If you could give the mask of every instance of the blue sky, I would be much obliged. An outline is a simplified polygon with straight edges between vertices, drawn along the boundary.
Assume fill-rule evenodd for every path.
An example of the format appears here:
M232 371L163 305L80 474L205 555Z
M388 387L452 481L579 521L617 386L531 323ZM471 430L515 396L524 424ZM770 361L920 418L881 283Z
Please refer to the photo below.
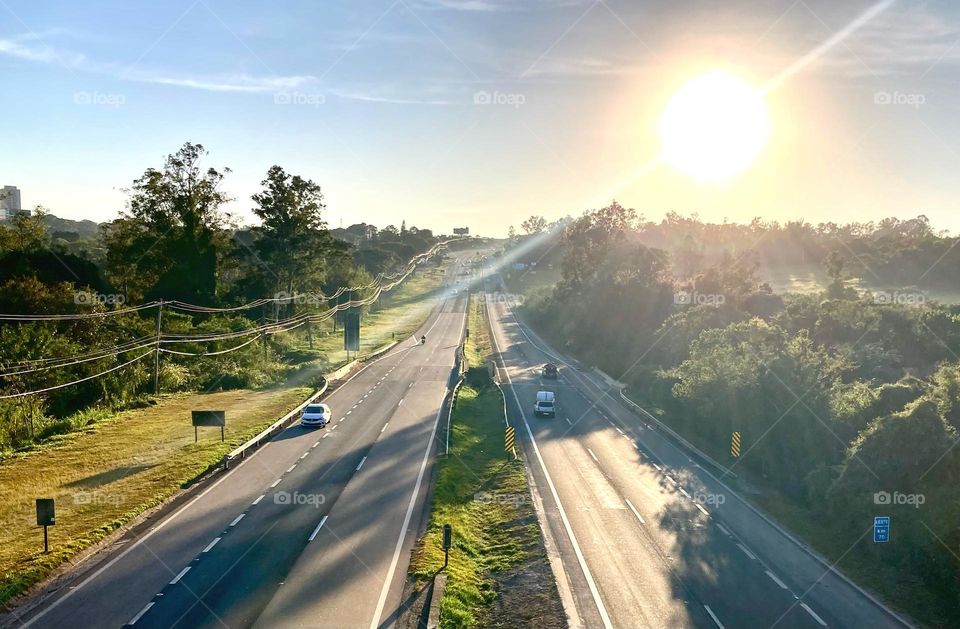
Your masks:
M0 184L18 185L26 205L43 204L62 217L108 220L124 207L124 186L188 140L205 144L210 165L232 168L225 187L237 200L229 207L240 222L252 222L249 197L274 162L323 185L331 224L406 222L445 231L461 224L497 236L535 212L553 219L597 206L614 196L652 219L674 210L713 220L794 219L847 221L927 214L937 227L959 231L960 151L960 14L946 2L898 1L783 82L765 98L771 119L771 142L749 170L722 186L699 184L665 166L637 175L659 151L655 124L669 96L690 77L717 68L727 69L759 86L770 80L876 3L805 0L776 2L628 2L624 0L393 0L353 2L177 0L155 3L114 0L86 3L45 0L0 0L0 71L6 88L0 111L5 150L0 153Z

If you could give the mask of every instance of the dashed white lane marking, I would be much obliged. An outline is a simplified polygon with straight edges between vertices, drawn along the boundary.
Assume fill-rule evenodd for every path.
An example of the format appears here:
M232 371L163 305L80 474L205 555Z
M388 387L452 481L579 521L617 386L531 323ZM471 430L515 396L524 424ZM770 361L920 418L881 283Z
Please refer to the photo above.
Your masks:
M308 539L308 542L313 541L316 536L319 532L327 520L328 516L325 515L311 534Z
M641 524L645 524L645 520L642 516L630 501L629 499L625 499L627 504L636 517L641 523Z
M289 467L287 471L287 473L289 473L293 471L296 468L297 464L295 463Z
M662 471L662 467L658 464L657 463L653 463L654 467L659 471Z
M731 534L723 525L718 523L717 525L718 527L725 535L730 536Z
M590 448L587 448L587 450L592 458L597 462L599 463L599 461L597 457L594 453Z
M365 394L361 399L361 401L365 399L369 396L369 393Z
M765 573L782 589L788 589L787 585L776 575L769 570L766 570Z
M801 607L805 609L819 624L826 627L827 623L817 614L805 603L800 603Z
M354 404L351 408L351 410L355 409L357 405L358 404ZM349 415L349 410L348 413Z
M134 625L143 616L154 606L155 602L149 602L145 607L132 618L129 622L130 625Z
M666 475L666 479L670 481L675 487L676 485L677 487L678 483L672 476L668 475Z
M210 551L222 538L220 537L216 537L203 549L202 553L206 553Z
M191 566L187 566L182 570L170 581L170 585L173 585L179 582L186 574L191 568Z
M345 416L341 418L338 423L342 423L346 418L346 416Z
M319 440L313 444L312 448L314 448L320 445L320 441ZM325 434L324 437L326 436Z
M356 471L359 471L363 465L367 458L365 455L356 468Z
M724 629L724 625L723 625L715 614L708 605L705 604L704 607L707 612L715 623L719 629Z
M252 502L253 505L257 505L260 501L262 501L265 496L265 494L262 494L256 499Z
M228 525L231 527L235 526L244 518L246 514L242 513L238 516Z
M682 487L678 487L679 492L687 498L690 499L690 496L688 492Z
M300 458L301 460L307 457L309 453L309 451L305 452L300 456Z
M321 439L325 439L330 436L328 435L331 433L326 433L328 434L324 434L321 438Z
M381 428L381 433L382 433L387 429L389 422L385 423L382 429Z
M270 488L274 488L275 487L280 483L282 479L276 479L270 486Z
M398 406L403 404L404 399L400 399L398 403Z
M348 411L345 416L351 414L353 409L352 409Z
M698 502L694 503L698 510L700 510L703 514L708 516L710 515L708 511Z
M573 424L569 417L565 417L566 422L570 425L572 426Z
M752 560L756 560L756 556L747 548L742 544L737 542L737 546L741 549L741 551L745 554Z
M619 427L615 426L614 427L619 434L624 435L624 433Z

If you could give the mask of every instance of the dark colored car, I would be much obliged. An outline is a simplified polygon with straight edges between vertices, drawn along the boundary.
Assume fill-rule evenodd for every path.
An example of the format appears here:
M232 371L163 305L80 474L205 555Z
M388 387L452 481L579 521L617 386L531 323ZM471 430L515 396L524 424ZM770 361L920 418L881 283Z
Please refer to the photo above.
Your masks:
M546 363L542 369L542 377L549 379L558 379L558 369L556 365L552 363Z

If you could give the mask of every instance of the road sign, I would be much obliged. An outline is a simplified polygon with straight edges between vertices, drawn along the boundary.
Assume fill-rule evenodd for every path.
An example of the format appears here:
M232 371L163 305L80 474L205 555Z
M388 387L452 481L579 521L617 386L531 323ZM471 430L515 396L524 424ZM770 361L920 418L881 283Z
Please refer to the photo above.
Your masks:
M358 352L360 347L360 311L351 310L346 313L344 323L344 347L345 351L351 351Z
M195 429L195 444L198 439L198 427L219 427L221 432L221 441L224 441L225 411L219 410L194 410L192 413L192 424Z
M739 458L741 451L741 435L739 431L733 431L731 439L731 448L730 453L732 458Z
M515 447L515 429L511 426L507 426L505 433L505 439L504 444L506 452L513 452Z
M890 541L890 516L876 516L874 519L874 543L885 543Z
M48 526L55 525L55 503L53 498L38 498L36 501L37 525L43 527L44 535L44 553L49 552L48 541Z

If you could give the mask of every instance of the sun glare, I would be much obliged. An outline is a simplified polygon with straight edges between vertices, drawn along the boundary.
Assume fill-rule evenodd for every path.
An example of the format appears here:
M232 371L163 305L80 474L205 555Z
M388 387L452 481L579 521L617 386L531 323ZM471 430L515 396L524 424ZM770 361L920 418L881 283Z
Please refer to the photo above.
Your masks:
M682 86L667 104L659 123L659 134L662 146L661 159L703 182L722 183L744 170L755 159L766 143L769 133L769 122L761 94L758 90L741 80L722 71L717 71L694 78Z

